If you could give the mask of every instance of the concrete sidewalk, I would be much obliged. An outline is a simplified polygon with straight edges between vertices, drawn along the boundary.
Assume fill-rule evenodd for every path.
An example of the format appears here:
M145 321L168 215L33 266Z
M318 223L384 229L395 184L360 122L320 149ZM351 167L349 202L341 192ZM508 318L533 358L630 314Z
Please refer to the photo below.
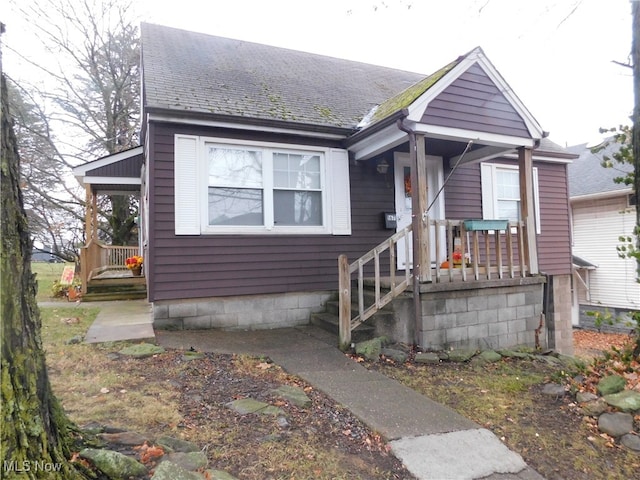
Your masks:
M418 479L446 480L485 479L542 480L541 476L527 465L519 455L511 451L492 433L448 408L381 374L369 371L346 356L336 348L336 338L314 326L271 330L245 331L194 330L180 331L156 331L157 342L164 347L223 353L266 355L291 374L297 375L347 408L372 429L389 440L393 452Z
M152 323L151 306L146 300L123 300L121 301L87 302L75 304L84 307L96 307L100 308L98 315L88 330L84 340L87 343L96 343L126 340L139 340L156 341Z

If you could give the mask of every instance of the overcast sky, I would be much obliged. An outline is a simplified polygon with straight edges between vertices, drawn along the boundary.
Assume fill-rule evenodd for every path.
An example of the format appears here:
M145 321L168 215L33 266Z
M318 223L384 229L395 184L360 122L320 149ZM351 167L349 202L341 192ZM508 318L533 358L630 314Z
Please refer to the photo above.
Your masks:
M477 46L481 46L490 60L554 141L563 145L593 142L600 138L598 128L627 123L633 107L631 71L612 62L628 62L631 42L631 8L629 0L384 0L182 0L178 1L138 0L139 16L144 21L233 38L262 43L429 74ZM28 20L4 14L8 30L2 41L14 48L29 50ZM20 72L11 72L15 65L9 51L4 51L4 68L17 78Z

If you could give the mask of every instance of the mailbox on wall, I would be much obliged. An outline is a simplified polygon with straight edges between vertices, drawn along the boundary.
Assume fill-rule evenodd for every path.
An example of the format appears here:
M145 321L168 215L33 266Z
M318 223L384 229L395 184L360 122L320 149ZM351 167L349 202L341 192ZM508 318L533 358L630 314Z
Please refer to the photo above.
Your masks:
M395 230L397 226L397 218L395 213L393 212L384 212L383 214L384 224L384 228L387 229L391 229Z

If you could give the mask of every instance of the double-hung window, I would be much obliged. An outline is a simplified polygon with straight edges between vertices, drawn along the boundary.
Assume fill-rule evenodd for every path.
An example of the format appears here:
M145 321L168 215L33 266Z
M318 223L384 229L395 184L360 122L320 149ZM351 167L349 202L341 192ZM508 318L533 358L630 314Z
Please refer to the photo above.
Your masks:
M195 219L184 220L176 213L176 234L232 233L239 234L273 233L294 234L350 234L348 158L345 150L255 142L235 142L224 139L214 139L177 135L176 140L175 172L176 182L176 211L198 210L199 224L194 226ZM190 204L182 201L182 197L190 197ZM180 223L189 223L185 229Z
M520 221L520 187L519 170L517 166L503 164L481 163L482 196L483 219L497 219L513 221ZM533 171L534 203L535 220L537 233L541 233L540 224L540 214L538 184L538 170L534 166Z
M258 150L231 148L224 146L207 145L208 186L208 225L235 225L256 226L264 224L264 186L262 152Z

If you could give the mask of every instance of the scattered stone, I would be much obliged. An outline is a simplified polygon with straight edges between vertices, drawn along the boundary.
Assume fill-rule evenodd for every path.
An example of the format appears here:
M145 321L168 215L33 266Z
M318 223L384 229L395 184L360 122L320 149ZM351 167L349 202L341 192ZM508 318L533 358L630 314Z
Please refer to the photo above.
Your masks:
M80 322L80 318L78 317L65 317L67 318L62 318L60 319L60 323L63 323L69 325L79 324Z
M211 480L238 480L237 478L226 472L221 470L206 470L205 474L209 476L205 477Z
M141 463L130 457L115 451L100 449L84 449L78 454L82 458L88 460L99 470L112 479L127 479L130 477L138 477L147 474L146 467Z
M416 363L429 364L439 364L441 359L438 353L430 352L424 352L422 353L417 353L414 360Z
M281 428L287 428L291 425L290 424L286 417L282 416L279 416L277 419L277 425Z
M191 472L169 461L162 461L156 468L154 474L151 478L151 480L202 480L203 476L195 472Z
M106 394L110 392L110 390L108 388L104 387L100 389L100 393L102 394Z
M131 356L135 358L143 358L150 357L157 354L163 353L165 350L160 346L155 345L147 343L139 343L141 344L132 345L124 348L118 352L122 355Z
M394 362L402 364L407 360L408 356L404 351L399 350L392 348L383 348L381 351L382 355L394 361Z
M91 435L96 435L105 431L105 427L101 424L97 422L93 421L81 426L81 430Z
M125 431L126 432L108 433L102 433L96 436L109 443L120 445L132 446L141 445L146 441L149 442L148 438L139 434L135 432Z
M576 398L577 402L582 403L591 402L597 399L597 395L594 394L590 392L579 392L576 394Z
M106 355L107 359L114 361L112 360L117 360L120 358L120 354L116 352L110 352Z
M601 395L605 395L614 394L620 392L624 389L626 385L626 381L624 377L617 375L610 375L604 377L599 381L597 386L597 390Z
M448 361L461 363L469 361L476 354L476 350L462 349L455 349L450 351L448 355L450 360Z
M614 437L619 437L633 431L633 418L632 414L616 412L617 413L604 413L598 417L598 426L599 430Z
M311 399L305 394L304 390L298 387L287 385L283 385L271 391L273 394L284 399L294 405L299 407L306 408L311 406Z
M533 357L534 359L542 361L548 364L553 366L560 365L562 364L561 360L553 356L549 355L534 355Z
M624 435L620 439L620 443L625 447L633 451L633 452L640 453L640 436L633 434L629 433Z
M585 363L581 360L575 357L561 354L558 354L557 358L562 362L562 364L569 368L581 368L585 367Z
M82 342L84 338L82 335L75 335L65 342L68 345L78 344Z
M486 350L481 352L478 356L483 359L488 363L494 363L499 361L503 358L500 354L493 350Z
M610 405L619 409L625 412L631 412L640 410L640 392L626 390L618 393L611 394L604 397L605 401Z
M598 398L595 400L584 403L579 410L582 415L596 417L600 415L605 412L609 408L607 402L602 398Z
M561 397L565 395L566 391L563 385L552 383L543 385L542 394L550 396Z
M366 359L371 361L378 360L380 355L382 351L382 337L378 337L373 339L357 343L356 342L355 349L355 353L358 355L363 355Z
M508 349L503 349L505 350L499 350L498 353L504 357L521 358L528 358L531 356L527 353Z
M163 461L167 461L185 470L193 471L206 468L208 464L208 460L204 452L199 451L195 452L175 452L169 453L163 456Z
M191 351L187 351L183 353L182 358L183 361L190 361L204 358L204 353L200 352Z
M242 415L250 414L271 415L277 416L285 414L280 408L272 406L266 403L249 398L244 398L227 403L226 406L231 409Z
M168 436L162 436L155 439L155 444L161 446L165 451L174 452L196 452L201 450L196 444L185 440L175 438Z

